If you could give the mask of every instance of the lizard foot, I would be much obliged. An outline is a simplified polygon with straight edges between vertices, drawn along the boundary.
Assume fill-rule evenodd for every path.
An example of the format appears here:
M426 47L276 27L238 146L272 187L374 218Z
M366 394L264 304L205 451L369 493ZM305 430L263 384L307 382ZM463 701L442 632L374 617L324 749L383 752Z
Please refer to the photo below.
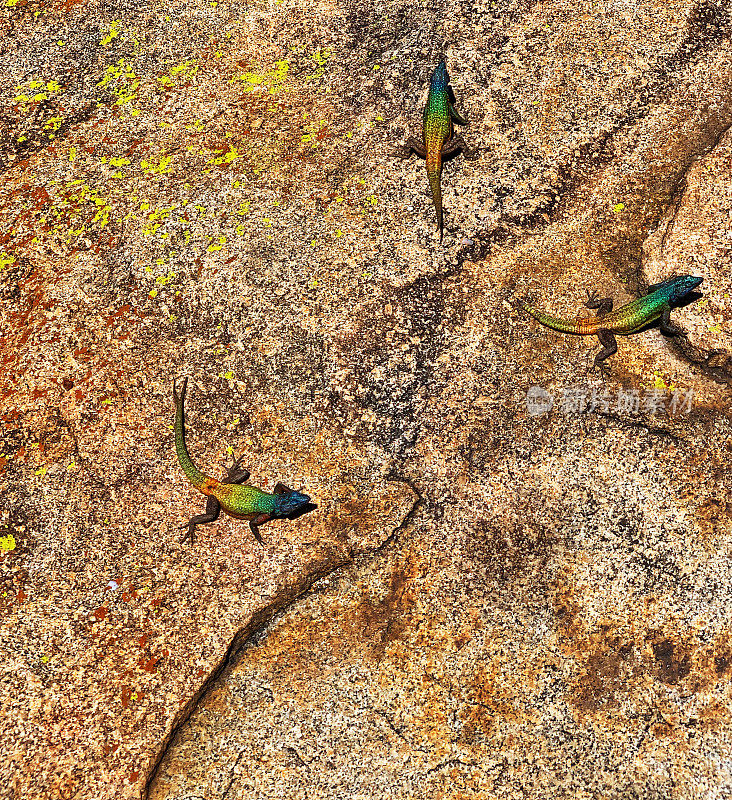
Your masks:
M661 324L660 329L661 333L665 336L679 336L688 337L687 332L682 327L671 324Z
M187 530L183 537L179 539L179 543L183 544L190 538L192 544L193 544L194 538L193 530L191 530L190 526L187 522L185 525L179 526L178 525L177 529L182 530Z
M227 469L227 474L225 478L222 482L224 483L237 484L245 483L250 478L250 472L245 469L238 469L245 456L243 455L233 463L231 467Z
M409 158L414 151L419 155L424 158L426 157L426 151L423 143L414 137L410 136L407 139L405 144L398 147L397 150L391 153L392 156L404 159Z
M405 146L400 148L388 151L387 152L387 156L393 158L399 158L405 160L409 159L412 154L412 149Z

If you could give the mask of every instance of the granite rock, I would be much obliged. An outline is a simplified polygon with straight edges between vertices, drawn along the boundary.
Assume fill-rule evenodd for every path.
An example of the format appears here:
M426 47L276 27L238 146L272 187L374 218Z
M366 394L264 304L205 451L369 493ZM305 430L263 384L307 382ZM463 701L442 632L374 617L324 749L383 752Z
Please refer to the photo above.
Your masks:
M0 248L2 579L2 795L10 798L431 797L725 797L730 788L730 460L732 453L729 277L732 12L728 2L631 3L614 0L513 0L418 7L396 0L307 5L300 2L16 0L2 14ZM243 523L226 518L201 529L194 546L180 544L180 526L204 507L176 464L172 431L171 379L189 375L189 445L195 460L215 475L242 452L255 484L269 489L279 479L312 495L318 509L297 519L268 523L261 548ZM703 274L702 299L673 312L689 336L666 340L656 328L621 340L606 380L591 372L597 341L546 331L515 308L517 296L572 315L592 288L623 302L675 270ZM451 158L443 174L447 232L440 246L422 161L393 159L394 145L418 131L429 73L444 52L477 159Z

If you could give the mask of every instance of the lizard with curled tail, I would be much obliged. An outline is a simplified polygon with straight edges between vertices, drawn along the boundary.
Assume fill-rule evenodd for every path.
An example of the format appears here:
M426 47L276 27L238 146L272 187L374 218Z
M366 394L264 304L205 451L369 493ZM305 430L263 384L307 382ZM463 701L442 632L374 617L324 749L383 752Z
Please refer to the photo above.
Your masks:
M281 483L277 483L272 494L245 484L251 475L248 470L238 469L243 457L237 460L228 471L226 477L220 481L202 472L193 464L185 444L184 401L187 385L187 377L182 383L180 394L176 392L175 381L173 385L173 397L176 409L175 424L175 438L178 460L187 478L194 487L207 496L206 513L195 516L184 527L188 529L181 542L189 538L193 541L196 526L215 521L222 510L233 518L249 520L250 527L256 539L262 544L259 526L272 519L286 517L306 509L310 502L310 496L294 490Z

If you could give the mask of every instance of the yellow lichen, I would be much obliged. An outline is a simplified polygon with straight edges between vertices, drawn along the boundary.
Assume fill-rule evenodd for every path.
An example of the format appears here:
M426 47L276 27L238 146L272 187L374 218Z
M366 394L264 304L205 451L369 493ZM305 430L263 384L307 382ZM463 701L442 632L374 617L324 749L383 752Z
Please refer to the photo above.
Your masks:
M207 248L207 251L210 252L220 251L223 247L226 241L226 236L220 235L216 243L214 243L214 239L212 238L210 243Z
M229 164L240 157L238 150L232 146L229 146L229 149L225 151L215 151L222 154L209 160L207 163L212 163L216 165Z
M14 104L21 104L26 105L30 103L38 103L50 99L62 92L62 87L57 81L53 80L45 82L41 80L34 79L22 84L18 85L15 90L18 94L10 101Z
M101 41L101 46L106 46L110 44L112 40L118 37L119 33L120 21L115 19L110 25L110 27L107 33Z
M114 105L121 106L131 102L135 97L140 84L140 80L134 71L131 64L125 58L120 58L116 63L108 66L102 79L97 83L97 87L103 89L108 88L116 98Z
M144 171L149 174L166 174L171 172L172 170L169 166L173 156L165 155L160 157L160 161L156 164L152 161L143 160L139 163Z
M253 91L260 87L268 90L270 94L275 94L279 91L287 76L289 69L289 63L285 60L280 60L276 62L274 69L260 73L254 72L248 72L242 73L235 78L234 81L240 81L245 84L243 88L248 92Z
M163 286L168 284L170 282L175 278L175 273L171 271L165 276L158 276L156 279L156 283Z
M322 49L318 48L315 52L310 55L310 57L318 67L317 71L310 75L306 76L305 80L316 80L323 76L325 71L325 67L331 55L331 49Z
M43 125L43 129L46 130L57 131L60 127L64 117L58 116L54 116L46 120ZM50 138L54 138L52 134Z

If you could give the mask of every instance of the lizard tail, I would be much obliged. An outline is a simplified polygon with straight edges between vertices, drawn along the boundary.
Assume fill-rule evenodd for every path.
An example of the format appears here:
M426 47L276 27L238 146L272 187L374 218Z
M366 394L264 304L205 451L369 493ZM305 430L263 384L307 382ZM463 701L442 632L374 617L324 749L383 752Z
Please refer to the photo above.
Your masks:
M193 486L206 495L210 494L216 487L219 482L215 479L201 472L193 463L187 450L185 442L184 402L187 386L187 377L182 382L180 394L176 394L175 380L173 384L173 398L176 406L175 431L176 450L179 462L186 476Z
M555 330L566 333L578 334L583 332L578 329L578 323L549 315L522 302L519 302L520 307L542 324Z
M438 165L436 169L428 171L428 178L437 215L437 222L441 241L443 236L443 211L441 189L441 164Z

